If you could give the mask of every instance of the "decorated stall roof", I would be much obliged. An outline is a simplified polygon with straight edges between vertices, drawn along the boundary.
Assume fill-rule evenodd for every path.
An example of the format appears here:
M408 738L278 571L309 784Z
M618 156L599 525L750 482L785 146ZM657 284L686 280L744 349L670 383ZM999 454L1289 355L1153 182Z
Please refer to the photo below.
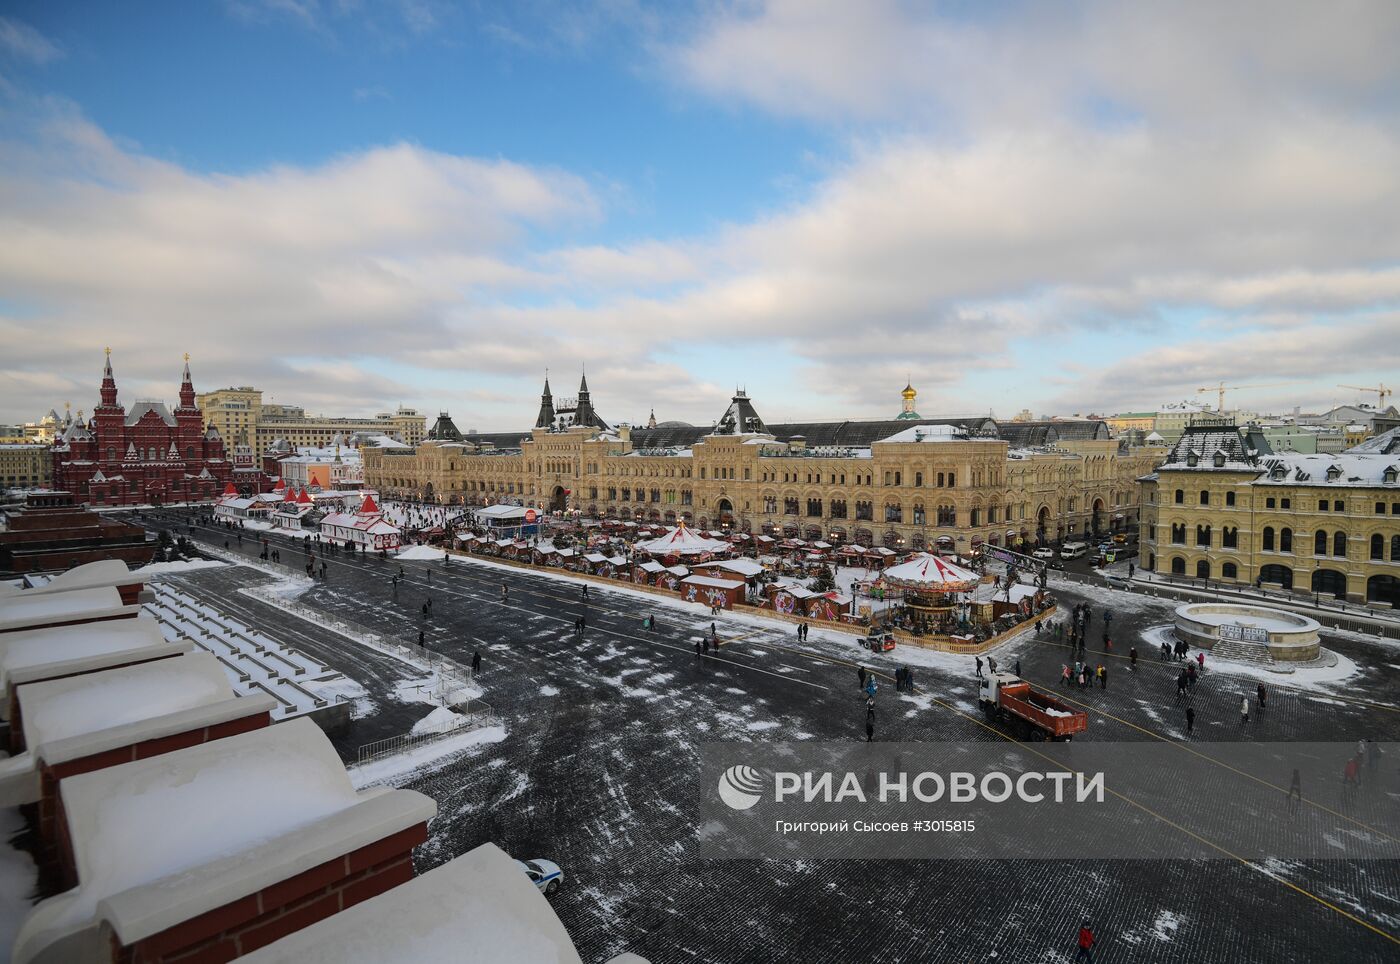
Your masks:
M709 553L726 552L731 548L727 542L707 538L696 534L682 523L658 538L638 544L637 548L643 552L658 556L678 555L683 556Z

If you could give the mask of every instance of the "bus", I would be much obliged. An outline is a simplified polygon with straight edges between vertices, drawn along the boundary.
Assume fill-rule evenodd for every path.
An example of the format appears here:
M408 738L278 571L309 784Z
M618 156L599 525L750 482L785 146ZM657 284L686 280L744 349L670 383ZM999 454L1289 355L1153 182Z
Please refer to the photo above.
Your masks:
M1065 542L1062 546L1059 554L1062 559L1072 559L1082 557L1087 553L1088 547L1086 542Z

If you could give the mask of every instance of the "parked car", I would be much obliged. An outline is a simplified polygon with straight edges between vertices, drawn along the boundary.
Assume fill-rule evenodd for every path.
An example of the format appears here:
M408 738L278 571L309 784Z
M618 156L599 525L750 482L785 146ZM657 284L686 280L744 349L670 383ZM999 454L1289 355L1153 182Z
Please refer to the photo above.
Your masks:
M1112 588L1125 590L1130 587L1130 583L1127 577L1119 573L1109 572L1105 572L1102 574L1106 584Z
M535 859L526 861L516 860L517 864L522 868L537 888L547 895L552 894L557 890L563 878L561 868L556 864L550 861L542 859Z
M1055 555L1054 550L1048 547L1043 547L1035 549L1032 553L1032 556L1039 559L1053 559Z

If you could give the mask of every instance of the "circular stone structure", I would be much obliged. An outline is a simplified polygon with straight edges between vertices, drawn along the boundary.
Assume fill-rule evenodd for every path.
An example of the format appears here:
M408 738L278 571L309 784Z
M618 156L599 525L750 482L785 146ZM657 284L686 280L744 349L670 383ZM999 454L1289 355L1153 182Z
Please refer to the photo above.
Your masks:
M1193 603L1180 606L1175 610L1176 634L1191 645L1212 650L1223 641L1226 649L1235 648L1246 651L1266 646L1270 656L1276 661L1302 661L1318 659L1320 655L1319 631L1320 625L1316 620L1284 610L1261 606L1227 603Z

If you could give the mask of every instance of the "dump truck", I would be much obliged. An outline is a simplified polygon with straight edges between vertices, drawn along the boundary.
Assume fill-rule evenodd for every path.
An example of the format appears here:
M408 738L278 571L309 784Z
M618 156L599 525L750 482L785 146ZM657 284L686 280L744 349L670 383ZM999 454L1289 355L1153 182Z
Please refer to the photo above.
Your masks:
M1033 688L1029 683L1010 673L996 672L979 676L979 703L987 720L1003 724L1022 739L1037 740L1070 741L1075 734L1088 728L1087 714Z

